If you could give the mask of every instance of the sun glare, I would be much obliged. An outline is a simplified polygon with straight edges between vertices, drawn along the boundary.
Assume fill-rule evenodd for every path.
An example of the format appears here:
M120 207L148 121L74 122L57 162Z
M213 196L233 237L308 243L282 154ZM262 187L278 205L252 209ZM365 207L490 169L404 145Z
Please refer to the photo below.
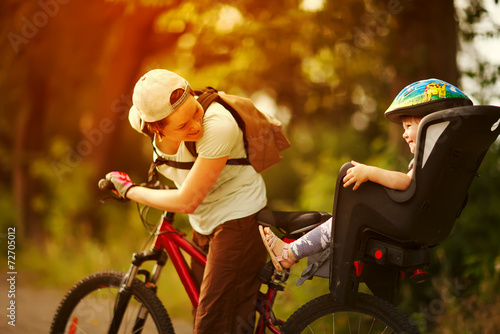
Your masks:
M243 17L239 10L234 7L230 6L223 6L220 11L218 20L216 24L216 28L219 32L228 33L232 31L236 25L240 24L243 21Z
M324 6L324 0L302 0L300 7L301 10L313 12L322 10Z

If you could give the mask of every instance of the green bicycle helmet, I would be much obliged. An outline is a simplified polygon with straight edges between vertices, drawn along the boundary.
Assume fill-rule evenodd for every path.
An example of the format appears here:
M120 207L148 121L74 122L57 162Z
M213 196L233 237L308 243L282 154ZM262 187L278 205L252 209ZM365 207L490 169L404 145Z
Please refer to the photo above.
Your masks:
M436 79L428 79L412 83L404 88L396 97L384 114L387 119L400 125L401 121L401 116L408 116L423 117L431 113L441 110L462 106L473 105L472 101L461 91L456 87L442 80Z

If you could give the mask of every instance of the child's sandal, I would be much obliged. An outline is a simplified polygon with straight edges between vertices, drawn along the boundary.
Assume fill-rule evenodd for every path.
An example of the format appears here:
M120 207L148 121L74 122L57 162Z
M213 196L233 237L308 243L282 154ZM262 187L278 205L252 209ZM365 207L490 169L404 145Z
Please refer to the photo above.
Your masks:
M259 230L264 244L271 258L271 260L277 271L281 273L284 271L283 267L280 262L284 261L292 265L296 263L296 261L292 260L288 255L289 244L285 243L283 247L282 254L276 256L273 251L279 238L273 233L269 238L265 235L263 228L260 224L259 226Z

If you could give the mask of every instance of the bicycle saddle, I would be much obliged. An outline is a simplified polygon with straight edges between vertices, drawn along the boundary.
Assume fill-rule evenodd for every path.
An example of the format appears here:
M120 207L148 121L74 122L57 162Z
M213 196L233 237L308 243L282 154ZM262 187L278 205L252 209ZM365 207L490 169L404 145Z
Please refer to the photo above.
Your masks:
M331 218L331 214L326 212L314 211L286 212L280 211L261 210L257 217L258 223L264 226L279 228L284 233L285 237L298 238L306 232L321 224Z

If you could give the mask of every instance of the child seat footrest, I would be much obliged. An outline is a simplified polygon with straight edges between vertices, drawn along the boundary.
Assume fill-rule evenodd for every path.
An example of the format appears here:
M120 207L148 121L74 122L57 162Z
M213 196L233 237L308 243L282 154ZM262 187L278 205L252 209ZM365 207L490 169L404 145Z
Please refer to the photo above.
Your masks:
M317 277L330 278L330 260L331 248L329 247L323 251L308 257L308 265L303 271L300 278L297 280L296 285L298 286L303 284L306 280L311 279L316 276Z

